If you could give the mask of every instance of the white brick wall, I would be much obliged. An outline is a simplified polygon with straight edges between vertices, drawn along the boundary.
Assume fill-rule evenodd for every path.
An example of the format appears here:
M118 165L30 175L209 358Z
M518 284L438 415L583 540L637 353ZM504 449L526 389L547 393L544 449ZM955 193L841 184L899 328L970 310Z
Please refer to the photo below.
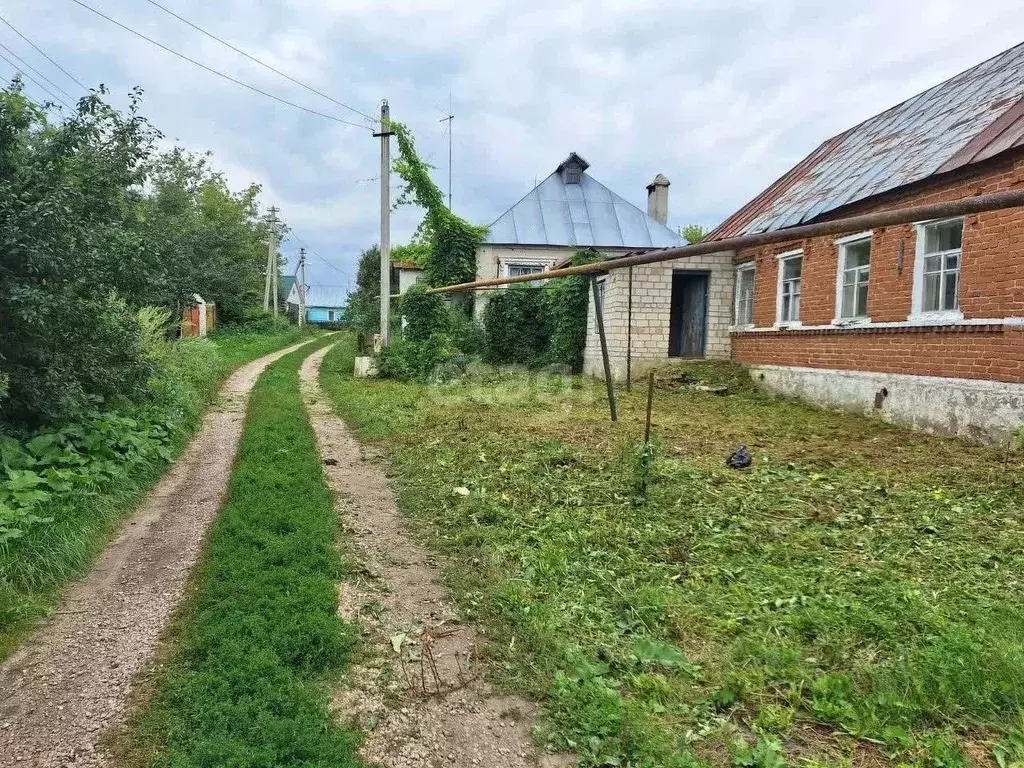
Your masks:
M708 358L726 359L730 358L730 343L729 328L732 322L734 279L733 252L727 251L633 268L633 298L631 352L632 370L635 375L651 365L668 359L669 330L673 271L694 271L709 272L706 354ZM604 310L605 327L613 376L618 380L625 379L626 361L628 300L628 269L612 271L605 279ZM588 333L584 364L585 372L592 375L603 375L600 345L594 320L594 307L591 299L588 314Z

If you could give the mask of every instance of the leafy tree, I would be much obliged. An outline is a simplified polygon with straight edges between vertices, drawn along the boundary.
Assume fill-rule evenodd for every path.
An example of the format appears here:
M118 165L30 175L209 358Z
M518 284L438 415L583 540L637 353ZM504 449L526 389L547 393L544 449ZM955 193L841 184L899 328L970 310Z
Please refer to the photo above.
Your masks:
M690 244L695 244L701 242L707 236L708 232L704 227L698 224L691 224L679 228L679 234Z

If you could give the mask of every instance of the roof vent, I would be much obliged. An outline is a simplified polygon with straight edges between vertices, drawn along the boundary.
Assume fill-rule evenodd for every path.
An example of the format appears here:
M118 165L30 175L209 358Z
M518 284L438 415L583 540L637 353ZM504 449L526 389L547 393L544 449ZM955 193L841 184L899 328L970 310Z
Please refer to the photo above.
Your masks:
M562 176L564 184L581 184L583 174L589 166L589 163L575 152L572 152L556 169Z

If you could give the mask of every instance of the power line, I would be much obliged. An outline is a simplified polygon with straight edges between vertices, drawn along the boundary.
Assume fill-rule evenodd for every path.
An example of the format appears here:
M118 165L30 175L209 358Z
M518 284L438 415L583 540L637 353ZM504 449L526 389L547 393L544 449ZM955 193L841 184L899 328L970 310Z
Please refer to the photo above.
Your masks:
M10 23L7 19L0 15L0 20L59 70L81 88L86 91L90 90L74 77L71 73L66 70L28 38Z
M327 265L327 266L345 276L350 281L352 275L336 266L311 248L300 238L293 231L289 231L288 235L298 241L302 246L306 248L307 252L315 256Z
M40 83L15 63L5 56L4 54L0 53L0 59L12 66L17 73L31 82L43 91L49 96L54 99L54 103L59 104L71 110L71 107L45 86Z
M0 43L0 49L2 49L12 56L50 85L58 91L69 98L75 98L65 91L15 52L2 43Z
M97 15L118 27L208 72L254 92L289 106L323 118L362 129L368 129L365 126L312 109L284 99L212 68L173 49L117 21L109 16L79 0L70 0L75 4Z
M202 28L159 3L154 0L146 0L152 5L199 32L270 71L302 87L306 90L373 122L377 122L375 118L318 90L311 86L266 63L219 37Z

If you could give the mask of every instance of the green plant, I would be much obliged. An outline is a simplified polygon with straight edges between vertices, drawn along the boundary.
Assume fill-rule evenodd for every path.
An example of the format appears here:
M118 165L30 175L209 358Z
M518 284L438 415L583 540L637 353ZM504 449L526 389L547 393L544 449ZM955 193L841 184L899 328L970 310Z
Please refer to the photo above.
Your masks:
M708 231L702 226L698 224L691 224L679 228L679 234L686 240L688 244L695 244L701 242L706 238Z
M586 341L588 308L591 291L590 282L591 278L586 276L575 276L548 280L544 286L545 321L550 329L544 354L545 362L567 365L575 374L582 371ZM572 266L596 262L604 258L597 252L591 249L578 251L571 259Z
M400 300L399 311L406 324L403 333L404 338L412 342L424 342L434 335L447 332L450 319L448 309L441 295L428 293L426 286L418 283L409 288Z
M484 311L483 322L486 335L485 361L496 364L516 364L534 367L543 364L545 351L549 336L549 329L546 315L543 288L530 284L514 284L508 288L492 294Z
M324 480L316 443L299 395L298 367L310 350L302 350L282 359L264 373L256 385L226 501L210 531L202 560L195 573L196 588L174 626L171 649L166 662L156 672L152 697L117 743L123 761L146 766L225 765L300 766L358 766L357 735L333 722L323 678L338 674L346 662L358 631L338 619L336 583L343 569L336 543L340 528L331 493Z

